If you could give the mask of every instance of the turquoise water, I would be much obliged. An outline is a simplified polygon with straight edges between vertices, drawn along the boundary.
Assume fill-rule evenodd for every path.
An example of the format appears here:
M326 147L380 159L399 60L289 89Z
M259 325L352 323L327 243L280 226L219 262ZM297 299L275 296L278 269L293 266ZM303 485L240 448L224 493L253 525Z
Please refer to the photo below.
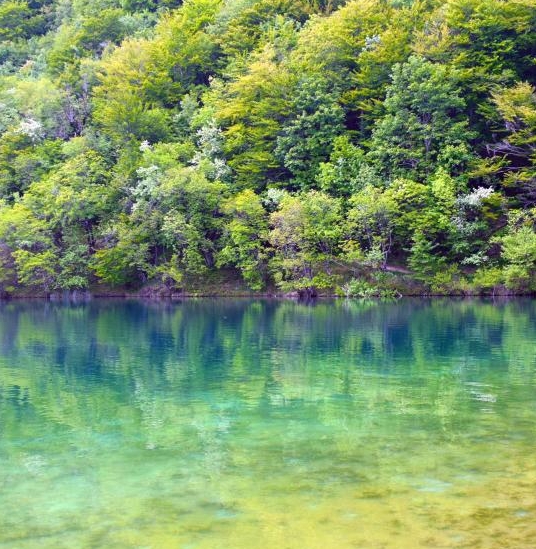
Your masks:
M197 300L175 303L97 301L81 305L29 302L0 303L0 549L61 548L243 549L450 548L536 548L536 302L525 299L506 302L405 299L395 303L336 301L305 305L287 301Z

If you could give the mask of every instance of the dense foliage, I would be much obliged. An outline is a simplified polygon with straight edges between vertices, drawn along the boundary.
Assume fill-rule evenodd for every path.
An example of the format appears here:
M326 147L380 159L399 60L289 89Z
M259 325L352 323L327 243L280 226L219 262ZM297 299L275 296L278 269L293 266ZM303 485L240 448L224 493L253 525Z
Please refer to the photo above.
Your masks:
M312 294L324 288L358 296L398 290L402 277L432 292L534 291L536 282L536 0L332 0L153 0L0 0L0 292L11 293L24 286L38 292L88 288L98 284L136 288L148 283L173 292L223 269L240 276L253 291L269 287Z

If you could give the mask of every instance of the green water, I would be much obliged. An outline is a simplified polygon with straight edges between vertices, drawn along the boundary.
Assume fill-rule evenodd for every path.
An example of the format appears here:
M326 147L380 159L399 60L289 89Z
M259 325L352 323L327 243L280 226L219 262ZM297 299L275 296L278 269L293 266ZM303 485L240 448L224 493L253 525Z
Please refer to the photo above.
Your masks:
M338 301L304 305L291 302L234 300L198 300L179 303L96 301L81 306L41 302L0 303L0 549L112 548L195 549L498 548L536 548L536 301L524 300L505 302L406 299L396 303Z

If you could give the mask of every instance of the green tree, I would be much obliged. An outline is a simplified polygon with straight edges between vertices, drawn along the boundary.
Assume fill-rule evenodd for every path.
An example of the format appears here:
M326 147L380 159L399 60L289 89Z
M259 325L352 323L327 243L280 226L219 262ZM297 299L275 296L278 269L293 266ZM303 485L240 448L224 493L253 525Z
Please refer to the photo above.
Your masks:
M371 164L367 161L363 149L355 146L351 143L348 135L340 135L333 140L333 148L329 161L320 163L316 181L321 190L335 196L342 196L347 197L359 191L368 185L379 187L383 186L383 182Z
M463 115L464 101L460 96L456 87L457 72L445 66L434 64L420 57L412 56L407 63L396 65L393 70L392 84L388 88L384 106L387 113L375 126L371 143L370 159L387 178L407 177L425 180L435 169L437 165L447 165L455 175L462 172L467 155L468 141L473 135L469 130L467 120ZM449 157L444 158L446 151Z
M151 53L147 41L137 40L128 40L101 63L98 75L100 84L94 91L94 121L118 143L129 143L135 140L148 140L152 142L163 140L169 135L170 118L168 112L161 108L158 101L149 97L145 89L149 87L148 80L152 80L152 85L159 83L163 85L167 80L163 70L155 71L152 79L149 78L148 67L151 61Z
M275 155L294 177L296 186L301 189L306 189L313 186L320 162L325 161L329 157L334 139L343 132L344 112L341 106L337 102L338 96L337 91L332 89L328 82L317 78L311 78L298 81L294 100L291 108L294 115L290 117L283 126L277 140Z
M410 249L410 254L408 263L413 272L413 276L417 279L423 282L428 283L432 282L433 278L439 271L443 269L446 263L446 258L435 253L437 246L424 232L419 230L414 233L412 245Z
M348 238L352 241L356 241L366 253L363 260L374 266L385 268L393 243L393 236L395 225L396 203L390 195L382 190L368 185L351 197L349 202L350 206L347 216L347 224Z
M496 155L504 159L498 166L499 171L505 171L503 183L508 194L516 197L524 206L533 207L536 203L536 93L533 87L528 83L521 82L511 88L500 91L493 94L493 100L505 126L503 130L504 137L501 141L489 145L489 149Z
M147 273L150 269L149 256L149 245L144 229L129 224L127 219L122 216L116 224L102 231L100 238L97 243L99 247L91 259L90 267L99 279L114 286L120 285L125 286L132 285L147 280Z
M294 88L294 76L278 64L273 46L267 45L262 52L256 54L247 68L247 72L231 81L225 88L217 88L215 95L216 120L224 129L225 151L229 158L229 165L236 174L236 182L239 188L263 189L268 182L279 179L284 172L274 153L277 138L282 124L291 111L291 92Z
M214 24L209 28L210 34L214 36L227 61L231 58L240 56L253 51L258 47L262 40L266 40L269 30L278 24L278 19L284 17L286 21L298 22L302 24L306 21L312 10L307 1L301 0L236 0L226 2L216 16Z
M54 42L47 54L47 65L50 72L56 75L62 75L67 82L74 83L78 77L77 70L83 58L101 54L107 45L119 43L126 33L127 29L123 23L122 17L125 13L120 9L107 7L96 14L79 18L76 22L63 24L53 36Z
M264 286L266 277L267 241L266 243L268 225L266 212L262 205L260 197L248 189L229 199L223 204L222 213L229 217L223 228L223 242L224 246L219 253L218 260L219 265L231 264L239 268L246 283L254 290L259 290Z
M23 202L19 201L12 206L0 205L0 245L2 252L0 278L8 282L16 273L16 285L22 285L47 292L54 288L57 274L57 257L59 252L54 243L52 234L45 220L34 215L32 211Z
M0 42L6 40L15 40L26 39L35 34L43 34L46 30L46 20L44 16L40 11L32 9L27 1L21 0L10 0L0 3Z
M330 285L331 263L339 254L339 247L342 234L342 212L340 200L317 191L310 191L297 195L286 194L280 202L278 210L270 215L271 230L269 234L269 240L274 249L274 255L271 265L277 283L282 289L295 290L308 296L315 295L317 290Z
M510 2L499 0L450 0L427 9L422 16L427 21L415 38L413 46L416 52L435 62L445 64L457 69L459 78L458 89L468 106L467 112L472 129L477 132L480 138L479 149L485 152L485 144L491 141L495 128L493 111L490 107L490 94L494 89L510 87L517 80L530 80L533 72L533 53L536 47L536 23L534 3L530 0L517 0Z
M526 211L512 211L510 214L507 233L495 240L502 246L501 257L506 264L503 270L504 279L507 287L514 290L536 290L536 209Z

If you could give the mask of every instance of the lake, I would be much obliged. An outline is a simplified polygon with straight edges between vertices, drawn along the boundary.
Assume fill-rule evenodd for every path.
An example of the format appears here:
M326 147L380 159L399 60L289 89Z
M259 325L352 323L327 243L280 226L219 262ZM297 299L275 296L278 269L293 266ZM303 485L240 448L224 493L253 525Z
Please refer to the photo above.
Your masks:
M77 305L40 301L0 302L0 548L5 549L201 549L492 548L533 549L536 545L536 300L425 300L407 298L396 302L362 301L321 301L311 304L272 300L193 300L181 302L155 302L99 300Z

